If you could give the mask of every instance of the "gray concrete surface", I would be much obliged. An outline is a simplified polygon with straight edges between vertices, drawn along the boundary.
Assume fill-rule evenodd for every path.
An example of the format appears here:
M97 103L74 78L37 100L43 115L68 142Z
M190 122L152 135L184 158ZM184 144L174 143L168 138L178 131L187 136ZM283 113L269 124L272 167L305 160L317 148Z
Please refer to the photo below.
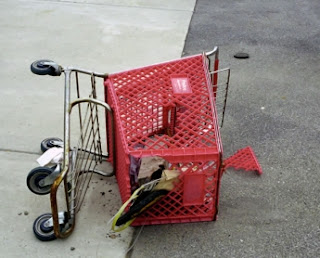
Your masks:
M180 57L183 49L185 39L195 2L194 0L183 1L179 0L155 2L145 1L115 1L111 0L71 1L15 1L0 1L0 74L1 80L0 113L2 120L0 131L0 159L2 166L0 177L1 181L0 216L0 252L2 257L123 257L131 241L132 229L113 236L107 227L107 221L111 218L121 205L116 183L114 178L100 180L98 176L93 178L86 201L77 218L77 225L73 234L67 240L58 240L48 243L38 241L33 235L32 226L34 219L41 214L50 211L49 196L36 196L29 191L26 185L26 177L28 172L37 165L35 161L40 155L39 143L45 138L52 136L63 137L63 77L34 76L30 71L30 64L35 60L43 58L51 59L63 65L77 66L100 72L113 72ZM102 81L98 81L100 98L103 99Z
M260 178L251 173L230 170L223 176L220 194L219 218L216 222L145 227L142 232L135 246L132 258L143 257L320 257L320 206L319 202L320 190L319 178L320 158L320 121L319 116L320 100L320 2L315 0L295 1L272 0L268 1L254 1L198 0L184 49L185 55L196 53L211 49L214 44L220 46L221 67L231 66L231 88L222 136L225 157L248 145L253 147L265 173ZM233 59L233 55L238 52L248 52L251 58L244 60Z

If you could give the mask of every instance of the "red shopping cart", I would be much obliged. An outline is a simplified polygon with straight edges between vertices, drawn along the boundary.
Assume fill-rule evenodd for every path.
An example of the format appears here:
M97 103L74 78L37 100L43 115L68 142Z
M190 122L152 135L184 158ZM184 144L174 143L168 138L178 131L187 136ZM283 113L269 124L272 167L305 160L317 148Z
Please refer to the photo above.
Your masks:
M175 174L174 179L162 194L156 195L152 189L147 190L156 197L140 208L130 219L134 226L171 223L179 223L215 220L218 211L219 189L221 176L224 170L229 167L255 170L262 174L261 168L252 150L245 149L223 162L223 151L220 132L226 110L230 73L230 69L219 69L218 47L213 51L149 66L112 74L101 74L85 70L68 67L64 68L49 60L43 60L32 63L31 69L35 74L56 76L65 73L65 122L64 141L57 139L46 139L42 146L51 147L63 147L63 161L54 168L37 168L29 173L27 181L30 190L38 194L50 193L51 205L51 214L45 214L37 218L34 224L34 231L39 240L51 240L57 237L64 238L70 235L74 228L76 214L80 209L93 173L109 176L116 175L122 201L128 204L123 214L128 214L137 199L131 196L141 185L149 184L156 171L159 175L152 187L159 186L163 170L168 174ZM105 102L97 99L96 81L98 77L103 78L105 87ZM79 73L89 77L89 92L84 99L79 81ZM98 170L98 165L105 161L113 164L113 171L108 173ZM76 98L71 102L71 75L74 75ZM107 152L103 154L102 143L104 135L102 127L106 129ZM76 111L78 125L74 126L70 121L70 115ZM58 204L59 195L64 197L64 211ZM99 113L107 120L102 124ZM75 134L77 139L73 145L72 138Z

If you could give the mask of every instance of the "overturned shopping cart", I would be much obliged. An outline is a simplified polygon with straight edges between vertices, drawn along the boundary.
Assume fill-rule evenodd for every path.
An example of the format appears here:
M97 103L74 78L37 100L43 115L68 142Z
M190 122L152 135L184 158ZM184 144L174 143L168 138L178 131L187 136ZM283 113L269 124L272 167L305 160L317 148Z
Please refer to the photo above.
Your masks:
M135 200L130 197L143 184L150 181L152 170L142 176L142 165L146 158L156 157L163 161L161 165L167 172L173 172L177 177L170 189L162 192L161 198L157 198L157 202L151 201L129 219L133 226L172 223L178 223L215 220L218 210L219 185L223 171L229 167L255 170L262 174L261 168L252 150L247 148L242 150L224 162L222 160L222 145L219 128L223 123L226 106L230 73L229 69L218 70L218 47L213 51L180 59L109 75L68 67L64 68L49 60L43 60L32 63L31 69L35 74L57 76L65 73L64 141L54 138L44 140L41 145L43 150L55 148L63 148L63 158L54 167L39 167L28 173L27 184L31 191L38 194L46 194L50 192L51 214L44 214L36 219L33 228L36 236L41 240L51 240L57 237L64 238L70 235L74 228L76 215L84 199L93 173L108 176L116 175L122 201L130 204L123 212L128 214ZM105 101L98 100L96 82L97 77L103 78L105 85ZM89 77L89 89L83 96L78 75ZM108 162L112 164L113 169L107 173L98 169L101 162ZM71 102L71 76L74 76L75 97ZM75 112L79 115L75 126L69 119ZM65 204L62 210L57 200L62 196ZM107 120L101 124L100 115ZM74 145L72 139L75 134L77 139ZM106 148L102 147L106 141Z

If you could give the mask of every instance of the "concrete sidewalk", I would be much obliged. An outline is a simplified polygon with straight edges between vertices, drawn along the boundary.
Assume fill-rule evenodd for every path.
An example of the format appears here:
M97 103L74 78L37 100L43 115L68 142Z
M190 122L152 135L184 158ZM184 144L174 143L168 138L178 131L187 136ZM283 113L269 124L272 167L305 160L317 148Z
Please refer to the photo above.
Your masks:
M62 65L78 66L99 72L114 72L181 57L187 31L196 0L170 0L158 2L142 1L124 1L120 4L116 0L68 1L11 1L7 0L0 3L0 46L2 50L0 54L0 73L2 84L0 99L0 112L3 124L0 129L0 159L3 168L0 177L1 183L0 248L1 253L7 257L58 257L62 256L93 257L124 257L132 237L132 228L120 234L112 234L107 227L107 222L119 208L121 204L116 183L114 178L102 179L98 176L93 177L94 191L89 192L85 206L78 215L76 229L68 239L49 242L42 242L33 237L32 226L35 218L45 212L50 212L49 196L37 196L30 192L25 184L28 171L37 166L35 160L40 156L39 143L44 139L52 136L63 137L63 77L34 76L30 71L30 64L35 60L45 58L53 60ZM98 81L99 89L102 95L102 81ZM101 196L101 192L108 193Z

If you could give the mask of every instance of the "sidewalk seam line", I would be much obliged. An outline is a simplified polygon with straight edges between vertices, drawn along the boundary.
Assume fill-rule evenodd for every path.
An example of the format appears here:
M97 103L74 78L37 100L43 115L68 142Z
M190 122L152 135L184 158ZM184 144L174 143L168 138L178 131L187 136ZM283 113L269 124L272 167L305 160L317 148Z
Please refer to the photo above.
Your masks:
M28 151L18 150L8 149L0 148L0 152L6 152L15 153L26 154L37 155L41 155L37 152Z
M43 0L35 0L32 2L37 2L42 3L40 2L58 3L70 4L87 5L98 5L102 6L119 7L131 8L142 9L160 10L163 11L174 11L185 12L189 12L193 13L193 10L172 9L164 8L159 8L144 6L132 6L122 5L112 4L94 3L79 2L71 1L61 1L55 0L57 1Z

